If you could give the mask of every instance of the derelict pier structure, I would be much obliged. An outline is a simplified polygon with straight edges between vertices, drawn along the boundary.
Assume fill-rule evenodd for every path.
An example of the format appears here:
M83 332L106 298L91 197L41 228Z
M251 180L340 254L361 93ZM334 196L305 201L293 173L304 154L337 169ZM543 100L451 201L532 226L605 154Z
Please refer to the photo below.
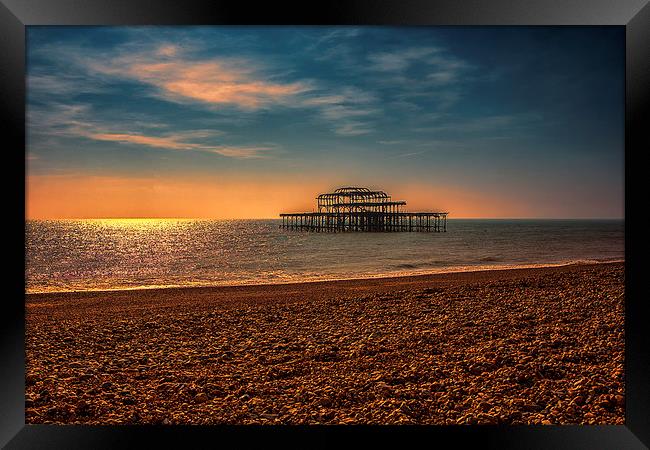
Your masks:
M331 193L320 194L317 198L318 204L318 212L290 213L280 214L283 229L323 232L342 232L347 231L380 232L416 231L427 232L445 232L448 212L410 212L402 211L407 202L392 200L388 194L382 191L376 191L361 187L342 187Z

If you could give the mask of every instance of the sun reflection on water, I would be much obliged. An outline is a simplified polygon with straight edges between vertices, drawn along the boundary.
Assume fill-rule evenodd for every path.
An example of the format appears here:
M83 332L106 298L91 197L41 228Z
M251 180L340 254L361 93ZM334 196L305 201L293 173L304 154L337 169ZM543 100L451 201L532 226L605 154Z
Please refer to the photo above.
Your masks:
M580 260L608 260L624 258L624 222L539 221L535 222L451 221L448 233L303 233L280 230L278 220L224 220L169 218L113 218L105 219L26 221L26 292L131 289L150 287L197 286L276 283L416 274L490 267L494 268L546 263L563 263Z

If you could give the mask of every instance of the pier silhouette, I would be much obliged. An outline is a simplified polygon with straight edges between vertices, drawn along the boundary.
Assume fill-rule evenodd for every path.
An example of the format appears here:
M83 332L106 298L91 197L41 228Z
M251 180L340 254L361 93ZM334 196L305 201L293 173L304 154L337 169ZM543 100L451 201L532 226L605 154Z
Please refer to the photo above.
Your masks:
M281 229L323 232L341 232L348 231L371 232L445 232L448 212L407 212L402 210L407 201L399 200L393 200L386 192L362 187L342 187L331 193L320 194L317 198L318 204L318 212L284 213L280 214L282 221Z

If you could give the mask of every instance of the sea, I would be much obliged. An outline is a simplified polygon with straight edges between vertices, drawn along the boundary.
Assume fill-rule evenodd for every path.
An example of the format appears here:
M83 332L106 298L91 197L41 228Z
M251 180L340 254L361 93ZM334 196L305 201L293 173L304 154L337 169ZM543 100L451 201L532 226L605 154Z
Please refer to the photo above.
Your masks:
M281 220L138 219L94 219L90 220L26 220L26 293L113 290L174 287L264 284L425 274L446 272L618 261L624 261L624 220L516 220L448 219L446 232L321 233L280 229Z

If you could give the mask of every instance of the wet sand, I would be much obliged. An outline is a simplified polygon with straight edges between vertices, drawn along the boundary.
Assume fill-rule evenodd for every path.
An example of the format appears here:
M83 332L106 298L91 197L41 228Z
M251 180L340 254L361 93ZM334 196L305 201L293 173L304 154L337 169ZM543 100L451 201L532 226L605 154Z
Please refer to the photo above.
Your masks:
M407 277L259 286L165 289L79 293L31 294L26 296L26 423L133 424L314 424L318 423L389 424L624 424L624 263L605 264L471 272Z

